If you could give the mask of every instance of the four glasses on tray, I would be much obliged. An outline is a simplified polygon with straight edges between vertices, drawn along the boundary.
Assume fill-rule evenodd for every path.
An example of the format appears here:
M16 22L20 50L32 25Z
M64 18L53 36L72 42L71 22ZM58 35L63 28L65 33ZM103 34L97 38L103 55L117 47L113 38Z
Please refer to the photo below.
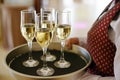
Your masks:
M21 13L21 30L23 37L27 40L29 49L29 55L27 60L23 62L23 65L26 67L34 67L38 66L39 62L39 60L37 60L33 59L32 54L32 40L33 40L35 36L35 38L37 42L40 46L42 48L43 54L40 59L44 62L43 63L42 67L38 68L36 71L37 74L41 76L50 76L54 74L55 72L54 68L50 67L47 63L48 61L53 62L51 61L55 61L55 62L53 63L55 67L60 68L69 68L71 65L71 63L64 58L64 53L65 39L70 35L71 29L70 14L71 16L70 11L56 11L55 9L51 8L41 8L40 13L36 13L36 11L34 10L22 10ZM61 53L59 61L56 61L54 60L56 60L57 57L50 53L50 51L47 51L49 44L53 41L53 37L57 37L60 40L61 44Z

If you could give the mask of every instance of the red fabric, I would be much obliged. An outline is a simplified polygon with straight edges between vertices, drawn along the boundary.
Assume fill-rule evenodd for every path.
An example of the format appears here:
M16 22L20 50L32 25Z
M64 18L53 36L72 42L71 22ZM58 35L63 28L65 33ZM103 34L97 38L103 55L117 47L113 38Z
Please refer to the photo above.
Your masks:
M115 0L115 3L119 2L120 0Z
M120 2L119 2L101 18L97 21L95 23L91 29L88 33L87 46L87 48L91 55L93 59L93 63L90 66L88 71L94 74L96 74L104 76L112 76L114 75L113 68L113 64L116 48L114 44L113 44L109 38L108 33L108 27L110 27L110 23L116 14L120 9Z

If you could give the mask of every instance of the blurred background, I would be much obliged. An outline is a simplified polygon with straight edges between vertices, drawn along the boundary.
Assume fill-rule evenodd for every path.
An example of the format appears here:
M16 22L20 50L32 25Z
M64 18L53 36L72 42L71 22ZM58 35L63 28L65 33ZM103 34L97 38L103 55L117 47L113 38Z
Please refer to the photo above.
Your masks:
M66 9L71 11L72 25L72 31L70 36L68 37L86 37L87 35L88 30L90 29L93 23L105 7L111 0L0 0L0 80L12 80L14 79L10 77L12 76L7 72L9 71L5 69L4 64L4 60L5 56L8 52L8 51L17 46L22 44L26 43L25 39L22 36L20 32L20 11L24 9L31 8L36 9L37 12L39 12L41 7L49 7L54 8L60 10Z
M21 35L20 30L20 11L24 9L30 8L34 8L38 13L40 10L40 8L45 7L49 7L54 8L60 10L66 9L71 11L72 25L72 31L70 36L68 37L86 37L87 35L87 33L90 28L92 24L93 23L104 8L111 0L0 0L0 42L3 48L10 49L26 42L24 39Z

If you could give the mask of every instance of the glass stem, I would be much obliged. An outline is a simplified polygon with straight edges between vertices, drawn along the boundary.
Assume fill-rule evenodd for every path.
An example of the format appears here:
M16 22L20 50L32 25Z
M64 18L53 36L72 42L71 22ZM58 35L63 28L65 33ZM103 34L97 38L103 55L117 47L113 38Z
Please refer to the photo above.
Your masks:
M29 58L28 56L29 60L32 60L33 59L32 54L32 41L28 41L29 53Z
M61 55L60 60L63 61L64 59L64 51L65 41L61 41Z
M47 66L46 56L47 54L47 47L44 47L43 50L43 67L46 68Z

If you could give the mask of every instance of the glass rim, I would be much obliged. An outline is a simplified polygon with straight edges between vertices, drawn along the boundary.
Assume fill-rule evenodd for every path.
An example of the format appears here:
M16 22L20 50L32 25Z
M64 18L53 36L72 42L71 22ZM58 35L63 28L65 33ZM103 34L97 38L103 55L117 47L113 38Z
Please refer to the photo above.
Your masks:
M40 8L40 10L50 11L51 10L57 10L55 8L51 8L43 7L45 8Z
M37 17L38 16L40 15L41 17L41 13L36 13Z
M52 16L51 14L47 13L43 13L47 15L40 14L42 13L36 13L37 16L43 17L47 17ZM46 14L48 14L50 15L48 15Z
M23 9L25 10L21 10L21 13L28 13L35 12L36 14L36 10L35 10Z
M54 8L41 8L40 11L43 15L44 12L44 14L46 13L53 14L54 14L58 11Z
M62 10L64 11L60 10L62 11L57 11L57 14L71 14L71 11L66 11Z

